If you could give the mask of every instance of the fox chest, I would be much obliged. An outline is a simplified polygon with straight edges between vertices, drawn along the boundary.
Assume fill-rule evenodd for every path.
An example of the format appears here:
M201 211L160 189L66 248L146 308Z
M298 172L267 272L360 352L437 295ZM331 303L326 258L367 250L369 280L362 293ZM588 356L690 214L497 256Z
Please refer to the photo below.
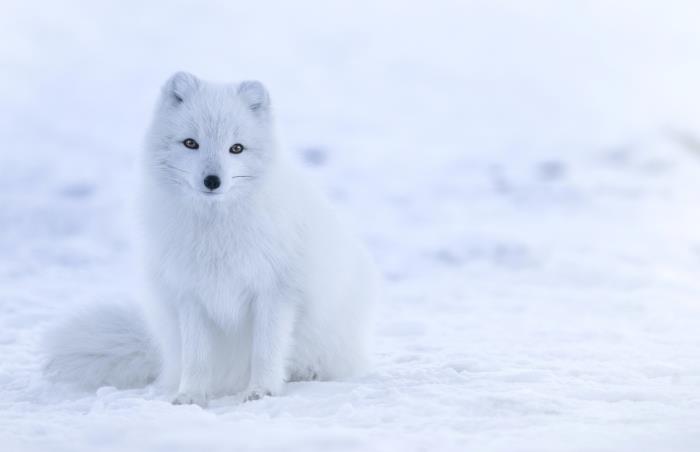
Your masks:
M283 285L288 273L289 259L284 255L282 247L276 246L274 238L261 234L238 235L228 229L184 232L173 236L162 235L160 239L159 258L156 262L161 267L159 273L165 284L180 294L181 302L194 302L202 304L212 317L225 319L239 316L242 310L255 301Z

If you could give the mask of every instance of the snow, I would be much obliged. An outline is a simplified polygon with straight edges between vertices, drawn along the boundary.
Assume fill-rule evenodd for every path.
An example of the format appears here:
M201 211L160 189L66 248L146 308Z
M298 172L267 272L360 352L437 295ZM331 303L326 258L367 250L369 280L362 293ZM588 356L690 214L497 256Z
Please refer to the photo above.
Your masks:
M344 2L42 2L4 1L0 27L0 137L0 438L2 450L264 450L695 451L700 449L700 152L700 33L695 22L700 9L695 2L594 1ZM142 138L158 88L168 75L180 68L212 80L261 79L272 92L282 142L350 218L369 245L387 279L377 329L375 366L369 374L349 381L290 383L282 396L243 404L234 396L213 401L209 409L172 405L151 388L123 391L105 387L92 394L48 383L40 374L40 338L46 327L81 305L109 301L138 301L138 256L131 208Z

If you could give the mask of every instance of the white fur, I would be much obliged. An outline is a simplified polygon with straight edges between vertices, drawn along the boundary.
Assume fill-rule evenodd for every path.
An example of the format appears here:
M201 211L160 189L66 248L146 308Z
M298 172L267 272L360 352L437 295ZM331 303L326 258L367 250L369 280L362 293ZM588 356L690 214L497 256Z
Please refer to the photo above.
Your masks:
M159 382L177 393L174 402L205 404L209 397L242 391L246 400L281 392L284 381L303 379L333 379L355 374L366 366L368 355L368 330L377 282L373 266L362 246L342 228L326 201L308 185L301 174L279 153L275 142L269 96L261 83L215 84L202 81L187 73L177 73L165 84L147 140L143 191L145 235L148 275L154 295L146 310L148 326L159 352L158 366ZM61 353L53 351L53 369L90 361L86 356L72 356L72 361L60 360ZM218 175L222 185L213 193L203 185L204 176ZM182 144L189 137L199 142L199 150L189 149ZM236 142L246 146L241 154L231 154L228 149ZM136 375L151 375L142 369L133 369ZM78 372L53 372L74 375Z
M44 339L44 349L48 356L45 366L46 374L56 380L77 383L81 386L94 388L104 385L124 387L134 387L146 385L156 379L160 368L159 355L147 331L143 316L138 313L133 306L123 305L101 305L78 311L69 321L59 325L48 333Z

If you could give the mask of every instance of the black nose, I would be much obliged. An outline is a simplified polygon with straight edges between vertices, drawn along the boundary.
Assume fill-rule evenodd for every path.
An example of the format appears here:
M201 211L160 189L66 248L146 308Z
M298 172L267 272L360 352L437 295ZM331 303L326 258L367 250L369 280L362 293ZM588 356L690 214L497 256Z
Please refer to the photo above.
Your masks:
M211 190L214 190L218 188L221 184L220 178L218 176L214 175L209 175L204 178L203 182L206 187Z

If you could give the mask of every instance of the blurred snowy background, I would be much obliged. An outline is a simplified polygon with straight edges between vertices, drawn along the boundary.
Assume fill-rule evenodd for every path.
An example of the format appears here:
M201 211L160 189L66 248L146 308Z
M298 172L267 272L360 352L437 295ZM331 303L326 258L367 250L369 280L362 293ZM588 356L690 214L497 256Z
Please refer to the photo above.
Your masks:
M2 450L400 450L559 451L563 450L700 451L700 6L694 1L449 1L247 2L37 1L3 0L0 16L0 438ZM172 406L146 389L129 391L101 388L96 394L69 392L41 380L37 339L50 322L84 303L137 299L132 203L142 139L160 85L175 70L187 70L212 81L262 80L271 91L284 150L297 156L336 204L353 218L387 278L386 296L380 310L374 371L362 378L341 382L291 384L283 396L240 405L221 398L208 409Z

